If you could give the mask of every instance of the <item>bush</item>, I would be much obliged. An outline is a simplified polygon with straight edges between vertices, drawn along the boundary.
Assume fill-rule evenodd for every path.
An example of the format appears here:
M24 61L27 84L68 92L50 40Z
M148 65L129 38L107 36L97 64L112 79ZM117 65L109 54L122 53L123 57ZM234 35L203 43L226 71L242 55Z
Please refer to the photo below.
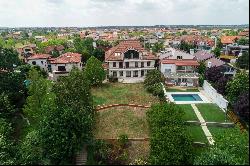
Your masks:
M118 143L122 146L120 147L125 147L128 143L129 139L128 141L128 136L125 134L121 134L123 135L119 135L118 139Z
M147 72L146 77L144 81L144 85L146 88L152 85L162 82L164 82L164 77L161 73L160 71L155 69L156 70L151 70Z
M114 82L112 83L118 82L118 78L116 77L110 76L108 77L109 81L110 82Z
M200 75L199 78L199 86L202 87L205 79L204 76L205 75Z
M147 117L149 124L151 134L150 139L150 163L154 165L154 164L161 165L168 165L172 164L176 165L187 164L191 164L193 157L193 152L192 141L185 127L185 124L183 119L184 111L178 106L172 103L168 104L169 103L165 103L160 105L153 105L147 113Z

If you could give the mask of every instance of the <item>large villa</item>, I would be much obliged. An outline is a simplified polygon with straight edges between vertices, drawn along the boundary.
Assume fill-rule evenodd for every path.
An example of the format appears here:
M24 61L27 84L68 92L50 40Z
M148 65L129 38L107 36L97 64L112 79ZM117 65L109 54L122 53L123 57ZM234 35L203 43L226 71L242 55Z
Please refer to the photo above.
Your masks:
M118 78L119 83L120 82L127 83L138 82L142 82L144 79L147 72L148 71L156 68L156 61L158 58L150 52L144 49L140 42L136 40L126 40L121 42L116 46L105 52L105 61L108 65L108 76Z

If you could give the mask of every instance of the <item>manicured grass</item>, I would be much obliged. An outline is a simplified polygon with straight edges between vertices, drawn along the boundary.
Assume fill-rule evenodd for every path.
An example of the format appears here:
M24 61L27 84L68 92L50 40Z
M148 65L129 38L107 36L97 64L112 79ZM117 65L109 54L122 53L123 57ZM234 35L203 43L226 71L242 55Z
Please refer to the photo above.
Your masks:
M201 142L206 143L208 142L206 137L201 127L202 126L189 125L191 126L187 126L187 130L188 130L191 136L194 140L194 142Z
M158 98L153 96L149 93L147 92L143 86L143 84L132 84L112 83L107 83L100 87L92 89L92 93L94 102L95 105L110 104L130 104L128 103L147 105L151 105L152 103L156 103L160 102Z
M149 130L148 128L148 124L146 118L146 110L144 109L139 108L123 107L118 107L114 109L104 110L98 113L97 118L96 125L94 133L95 137L100 138L116 138L121 134L127 134L129 138L135 138L148 137Z
M237 130L235 131L234 128L228 128L218 127L214 127L210 126L212 127L208 127L209 131L211 132L212 136L216 138L216 137L220 137L226 135L224 133L229 130L233 131L238 132L235 134L239 134L240 131ZM247 134L247 137L249 137L249 134ZM236 127L238 127L237 125Z
M205 121L210 122L225 122L225 114L217 105L213 104L209 104L211 103L207 104L196 104L197 107L201 114L205 120Z
M183 109L185 113L184 117L183 117L185 121L198 121L198 119L193 109L190 104L179 104L178 106L182 108Z

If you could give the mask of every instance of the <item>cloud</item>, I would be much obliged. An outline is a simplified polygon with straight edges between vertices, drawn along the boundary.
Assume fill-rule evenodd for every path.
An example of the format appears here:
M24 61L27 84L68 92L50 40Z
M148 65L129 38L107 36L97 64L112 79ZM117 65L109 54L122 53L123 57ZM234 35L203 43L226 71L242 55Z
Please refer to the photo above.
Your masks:
M182 0L35 0L8 0L10 1L0 0L0 18L1 26L8 26L12 27L21 26L90 26L113 25L134 25L183 24L249 24L249 0Z

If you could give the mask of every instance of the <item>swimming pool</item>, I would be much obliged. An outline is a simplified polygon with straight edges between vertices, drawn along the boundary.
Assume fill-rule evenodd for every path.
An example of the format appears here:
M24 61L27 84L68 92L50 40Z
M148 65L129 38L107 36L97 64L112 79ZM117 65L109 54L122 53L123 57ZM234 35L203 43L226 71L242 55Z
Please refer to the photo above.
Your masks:
M203 101L199 95L197 94L171 94L171 95L175 102L176 101Z

